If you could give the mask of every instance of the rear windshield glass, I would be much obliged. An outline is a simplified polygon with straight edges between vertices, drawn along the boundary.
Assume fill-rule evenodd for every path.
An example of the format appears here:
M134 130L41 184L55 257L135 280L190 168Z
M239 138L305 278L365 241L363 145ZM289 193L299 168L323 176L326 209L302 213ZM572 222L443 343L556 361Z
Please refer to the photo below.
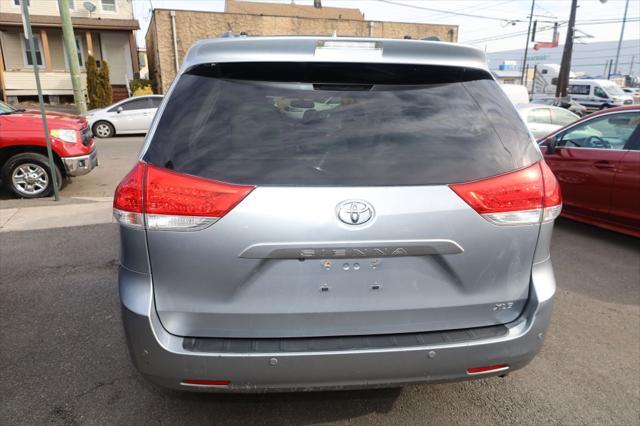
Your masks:
M515 109L498 85L483 71L454 67L365 64L291 63L246 63L242 64L209 64L197 66L181 76L169 98L144 158L148 162L180 172L231 183L262 185L339 186L426 185L470 181L510 171L536 162L540 155Z

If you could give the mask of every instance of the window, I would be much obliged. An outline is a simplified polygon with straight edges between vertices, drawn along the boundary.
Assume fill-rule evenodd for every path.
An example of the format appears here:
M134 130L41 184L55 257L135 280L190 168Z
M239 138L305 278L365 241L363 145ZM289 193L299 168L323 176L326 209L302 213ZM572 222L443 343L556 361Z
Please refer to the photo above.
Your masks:
M594 95L597 97L606 99L610 97L607 94L601 87L595 86L594 89Z
M589 95L590 91L590 86L588 85L574 84L568 86L568 92L569 94L582 95Z
M572 113L566 110L562 109L557 109L553 108L555 109L551 109L551 119L552 123L557 125L564 126L573 122L579 118Z
M68 0L68 5L70 10L74 10L75 9L74 0Z
M84 67L85 66L84 61L84 53L83 48L82 37L78 35L75 37L77 54L78 58L78 62L80 67ZM64 48L65 52L65 63L67 67L68 69L69 67L68 58L68 54L66 48L67 47Z
M120 106L125 111L131 111L152 108L149 106L149 102L147 98L141 98L129 100L115 107L110 109L109 112L116 112Z
M271 63L199 65L181 76L175 85L144 159L151 164L202 177L241 184L329 186L427 185L470 181L507 172L533 163L539 158L528 132L508 98L488 73L455 67L389 64Z
M101 3L102 11L107 12L116 12L116 0L101 0Z
M535 108L530 111L527 118L528 122L532 123L551 124L551 118L549 108Z
M139 62L139 66L142 68L146 66L146 62L145 59L146 55L141 52L139 53L138 54Z
M160 97L150 97L149 99L151 104L150 108L159 108L160 105L162 101L162 98Z
M572 147L610 149L623 149L633 133L637 128L640 123L640 112L622 113L606 114L578 124L562 135L558 146Z
M43 66L43 59L41 50L41 46L40 37L38 34L34 34L33 39L35 50L36 62L38 66ZM24 52L25 55L24 60L25 66L33 66L29 40L26 39L22 33Z
M13 0L13 2L14 6L18 6L19 8L20 4L20 0ZM30 0L26 0L27 7L28 6L30 6Z

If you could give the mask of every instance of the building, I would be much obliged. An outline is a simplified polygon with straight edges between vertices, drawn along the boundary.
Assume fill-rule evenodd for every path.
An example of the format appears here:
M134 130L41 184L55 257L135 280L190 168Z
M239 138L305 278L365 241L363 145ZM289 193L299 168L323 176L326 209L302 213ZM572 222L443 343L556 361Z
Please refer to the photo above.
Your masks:
M127 84L139 71L138 58L134 32L139 29L138 21L133 18L132 0L91 0L96 9L91 13L84 5L89 2L78 0L68 0L78 49L78 55L83 79L86 83L85 65L88 55L93 55L99 63L107 61L110 71L110 79L115 100L128 96ZM63 100L72 100L73 93L67 57L64 46L57 0L32 0L29 8L34 36L36 59L41 70L40 75L43 93L49 102L57 102ZM0 0L0 89L4 100L16 101L33 98L37 95L28 43L24 38L19 0Z
M149 75L148 70L146 48L138 48L138 53L139 73L139 77L142 79L148 79Z
M591 42L587 44L575 43L573 52L571 69L578 76L597 78L609 78L609 62L615 62L618 41L606 41L604 42ZM627 39L622 42L618 64L618 72L622 75L640 76L640 39ZM527 63L529 69L527 81L530 82L534 67L539 64L560 64L564 47L562 44L554 48L545 48L538 50L529 49ZM500 71L500 66L505 63L517 63L516 70L521 72L524 49L486 53L491 71ZM615 70L611 70L611 75L615 74Z
M373 21L366 21L360 10L330 7L318 7L287 4L261 3L227 0L225 6L225 12L206 12L154 9L146 36L146 44L149 74L150 78L155 80L160 93L165 93L175 76L178 67L190 46L199 39L220 37L225 32L231 31L237 34L246 33L252 36L279 35L330 35L399 38L409 37L419 39L435 35L444 41L457 42L458 27L454 25L442 25Z

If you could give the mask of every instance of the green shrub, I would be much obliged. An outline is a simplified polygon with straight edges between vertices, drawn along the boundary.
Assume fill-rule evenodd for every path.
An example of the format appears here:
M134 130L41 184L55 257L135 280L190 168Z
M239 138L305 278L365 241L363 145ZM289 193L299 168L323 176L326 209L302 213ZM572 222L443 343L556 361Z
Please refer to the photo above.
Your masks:
M98 83L99 77L99 71L97 67L95 58L90 54L87 59L86 65L87 81L87 92L89 103L89 108L92 109L98 108L102 97Z
M133 93L137 91L138 89L142 89L148 87L152 88L152 90L154 86L151 80L147 79L142 79L138 78L130 81L129 84L130 91Z
M103 96L104 103L103 107L105 107L112 104L112 88L110 82L109 68L107 62L103 60L102 63L99 74L99 80L102 91L104 95Z
M89 55L86 62L87 84L87 92L89 103L89 108L91 109L107 107L112 104L112 89L110 83L108 63L103 60L101 66L98 70L95 58L93 56Z

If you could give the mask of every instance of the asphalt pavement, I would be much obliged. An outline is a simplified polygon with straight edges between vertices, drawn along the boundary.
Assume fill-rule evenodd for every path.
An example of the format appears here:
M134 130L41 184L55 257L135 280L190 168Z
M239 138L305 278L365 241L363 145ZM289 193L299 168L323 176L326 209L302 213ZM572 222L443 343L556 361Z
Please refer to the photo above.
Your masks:
M412 386L398 389L290 394L236 395L193 394L164 390L146 382L135 370L129 359L121 323L117 287L118 231L113 223L0 233L0 424L295 424L589 424L640 425L640 247L639 240L566 220L559 220L554 234L552 253L559 288L553 319L542 351L529 366L508 376L462 383ZM65 199L72 204L84 197L106 196L131 166L142 138L120 138L99 142L100 153L106 160L96 174L75 179L65 190ZM0 199L0 208L21 208L20 200Z

